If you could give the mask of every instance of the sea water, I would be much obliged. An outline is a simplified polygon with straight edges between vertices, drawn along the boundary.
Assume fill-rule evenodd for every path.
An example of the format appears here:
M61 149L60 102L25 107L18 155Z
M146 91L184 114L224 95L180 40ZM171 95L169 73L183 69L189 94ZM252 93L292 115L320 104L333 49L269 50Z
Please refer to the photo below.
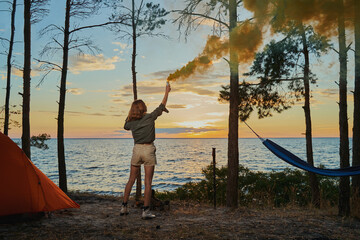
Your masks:
M70 190L89 191L104 194L121 195L129 176L129 170L133 144L133 139L65 139L65 151L68 187ZM217 166L225 166L227 162L227 139L156 139L155 143L156 147L157 163L153 180L153 189L160 191L170 191L190 181L198 181L203 180L202 169L212 163L212 148L216 148L216 160ZM275 156L257 139L239 139L239 163L253 171L279 171L292 167ZM313 138L313 145L315 166L323 165L327 168L339 168L339 138ZM55 138L47 142L49 149L45 150L32 148L32 162L53 181L58 184L57 144ZM272 140L306 161L305 138L282 138Z

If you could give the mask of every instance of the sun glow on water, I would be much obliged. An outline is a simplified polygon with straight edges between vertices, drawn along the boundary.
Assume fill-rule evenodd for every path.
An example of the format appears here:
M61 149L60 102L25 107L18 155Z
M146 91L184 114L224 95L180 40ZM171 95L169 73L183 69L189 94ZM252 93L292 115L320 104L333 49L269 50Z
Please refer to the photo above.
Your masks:
M184 127L193 128L203 128L211 126L213 126L211 125L219 120L200 120L198 121L186 121L177 123L177 125Z

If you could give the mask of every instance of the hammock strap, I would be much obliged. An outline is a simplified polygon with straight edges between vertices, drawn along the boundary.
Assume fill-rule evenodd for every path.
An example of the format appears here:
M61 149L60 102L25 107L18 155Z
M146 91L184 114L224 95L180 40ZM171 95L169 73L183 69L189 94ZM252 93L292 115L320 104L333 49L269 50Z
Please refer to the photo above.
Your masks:
M257 136L263 143L265 141L262 137L255 132L245 121L241 121Z

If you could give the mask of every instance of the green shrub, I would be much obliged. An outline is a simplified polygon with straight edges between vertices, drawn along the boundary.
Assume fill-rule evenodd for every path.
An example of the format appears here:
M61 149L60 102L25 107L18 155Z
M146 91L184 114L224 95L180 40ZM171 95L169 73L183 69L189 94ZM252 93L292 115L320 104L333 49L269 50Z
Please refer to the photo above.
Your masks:
M299 170L285 169L284 171L267 173L263 172L254 172L240 165L239 168L239 191L238 189L239 203L242 205L273 206L277 207L281 206L285 206L289 204L301 206L309 205L311 201L311 190L308 181L308 177L306 172ZM158 192L156 196L161 199L167 199L172 200L176 199L183 200L192 200L211 203L213 202L213 166L211 164L202 170L205 179L199 182L189 182L172 192ZM321 191L322 201L332 206L337 204L338 200L338 182L336 178L319 176L319 186ZM225 205L226 199L227 167L215 168L216 176L216 202L220 205Z

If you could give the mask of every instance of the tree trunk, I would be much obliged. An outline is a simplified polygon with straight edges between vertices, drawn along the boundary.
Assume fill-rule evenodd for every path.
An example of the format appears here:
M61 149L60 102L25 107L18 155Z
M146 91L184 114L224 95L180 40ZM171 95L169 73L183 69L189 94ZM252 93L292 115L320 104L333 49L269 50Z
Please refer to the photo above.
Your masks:
M22 97L23 95L22 112L22 149L29 159L31 158L30 145L30 93L31 71L31 0L24 0L24 58L23 81L23 90Z
M132 62L132 70L133 86L134 100L137 100L137 87L136 82L137 84L136 77L136 39L137 39L136 32L136 25L137 23L135 21L135 5L134 1L136 0L132 0L132 31L133 29L132 37L133 43Z
M7 83L6 88L5 109L4 130L4 134L8 136L9 122L9 112L10 100L11 80L11 70L12 66L11 61L13 49L15 30L15 22L16 4L16 0L13 0L12 6L11 19L11 33L9 45L9 50L7 58Z
M228 147L228 171L227 175L226 202L227 207L236 208L238 207L238 181L239 161L238 138L238 117L239 93L238 89L239 85L238 66L238 57L236 53L233 49L234 43L231 32L236 26L237 22L237 5L236 0L229 0L229 13L230 27L229 31L230 51L230 101L229 112Z
M63 60L61 76L60 91L59 107L58 116L57 141L58 145L58 159L59 181L59 186L66 194L67 190L67 186L66 165L65 160L64 137L64 115L65 107L66 85L68 62L69 40L70 12L71 4L71 0L66 0L66 7L65 22L64 33L63 56Z
M137 100L137 89L136 70L136 45L137 47L136 42L137 38L136 33L135 11L135 0L132 0L132 35L133 45L132 60L132 64L131 69L132 69L133 89L134 101ZM139 169L139 173L136 182L136 193L135 198L138 202L141 198L142 187L141 176L141 169Z
M306 133L306 147L307 161L310 165L314 165L313 157L312 138L312 128L310 108L310 89L309 76L310 72L309 65L309 55L305 30L303 25L301 22L300 26L300 30L302 35L303 51L305 61L304 72L305 103L303 107L305 115ZM320 207L320 194L317 177L314 173L309 172L309 176L310 184L312 191L312 204L316 207Z
M354 102L353 125L353 144L352 149L353 155L352 166L356 166L360 165L360 1L354 0L355 6L355 79ZM355 192L359 198L360 196L360 176L352 176L352 183L354 194Z
M338 14L339 12L338 21L338 30L339 52L340 71L339 84L339 119L340 141L340 167L342 168L349 167L349 148L348 125L347 102L347 60L346 37L345 33L344 12L344 5L343 0L338 0ZM338 214L341 216L349 216L350 212L350 181L349 177L341 177L339 185L339 195Z

